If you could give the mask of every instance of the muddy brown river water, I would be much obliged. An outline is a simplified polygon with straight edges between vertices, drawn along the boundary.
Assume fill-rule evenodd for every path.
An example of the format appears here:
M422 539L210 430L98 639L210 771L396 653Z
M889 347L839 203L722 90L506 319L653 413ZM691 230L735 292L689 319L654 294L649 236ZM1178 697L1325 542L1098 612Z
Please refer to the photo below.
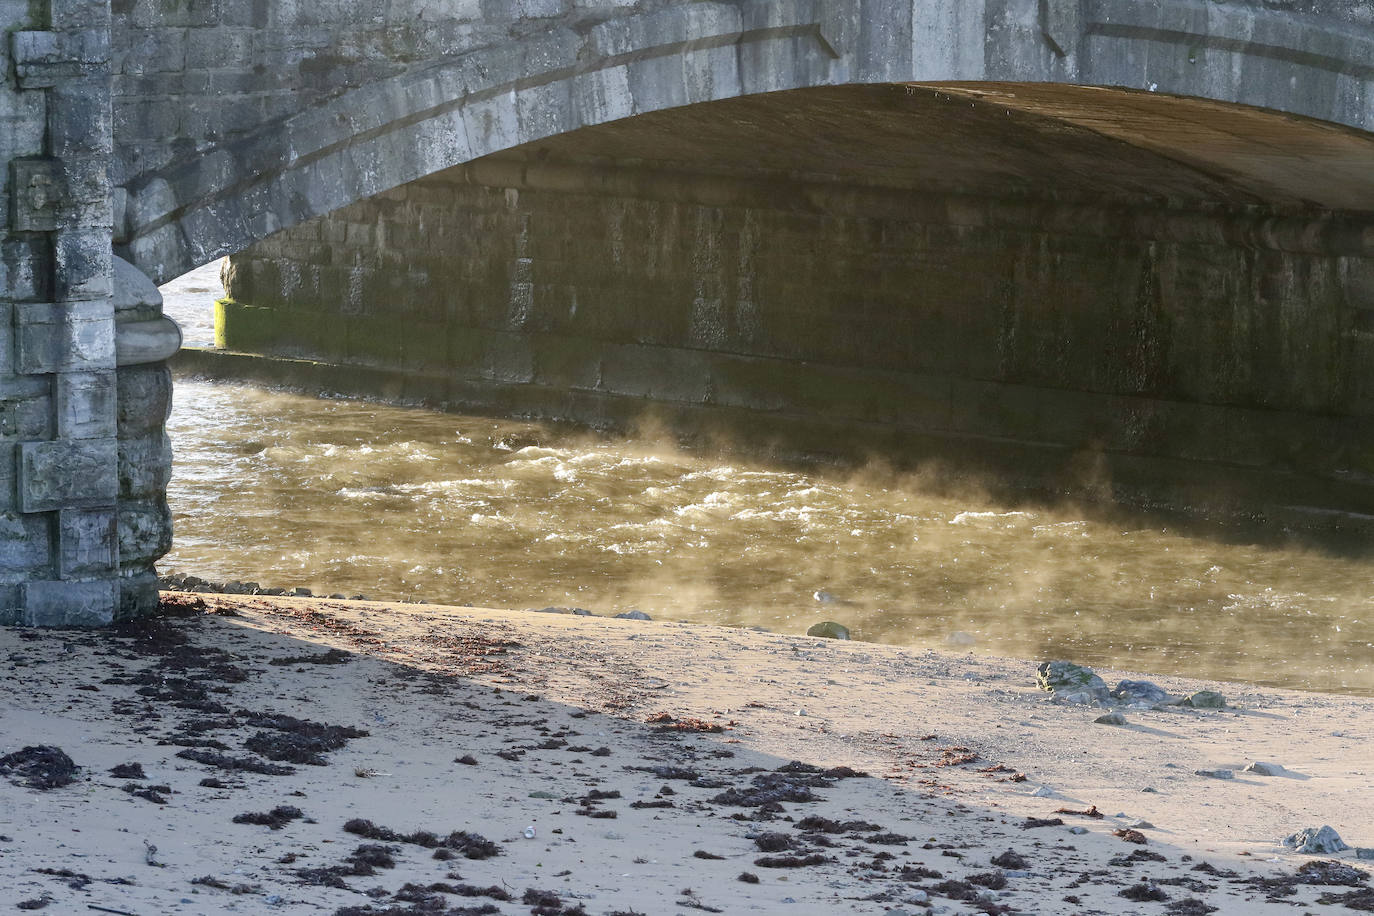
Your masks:
M373 597L514 608L578 607L606 615L637 608L655 617L796 632L828 618L848 625L856 638L907 645L927 645L1330 691L1374 694L1374 551L1330 551L1185 532L1158 520L1077 507L1006 506L976 491L937 493L916 476L826 468L804 470L681 450L669 442L607 438L567 428L180 379L169 429L177 453L170 493L177 541L160 570ZM164 287L169 312L189 326L189 343L205 343L204 305L219 291L210 272Z

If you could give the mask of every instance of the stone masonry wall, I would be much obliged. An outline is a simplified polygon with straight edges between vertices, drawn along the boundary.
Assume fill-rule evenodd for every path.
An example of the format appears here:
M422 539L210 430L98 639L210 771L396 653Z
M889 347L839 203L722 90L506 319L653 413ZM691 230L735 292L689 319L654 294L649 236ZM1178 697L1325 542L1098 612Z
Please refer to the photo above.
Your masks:
M114 310L111 295L110 205L107 165L112 143L108 5L88 0L54 0L49 4L4 4L0 10L7 33L0 111L5 119L0 160L4 165L3 267L0 275L0 428L5 486L0 493L0 621L33 624L97 624L111 621L120 607L122 586L136 592L139 583L120 580L117 534L117 438Z
M1374 259L1203 243L1174 234L1179 214L1145 206L1080 214L1062 205L813 184L784 186L722 176L549 162L536 166L497 158L434 176L275 236L232 259L220 331L227 348L401 370L420 381L404 392L546 416L614 423L653 405L732 419L737 429L775 431L812 451L896 453L900 461L935 455L1010 454L1013 470L1031 476L1082 471L1084 454L1105 457L1117 486L1149 499L1188 477L1216 498L1218 486L1267 490L1266 499L1374 510Z

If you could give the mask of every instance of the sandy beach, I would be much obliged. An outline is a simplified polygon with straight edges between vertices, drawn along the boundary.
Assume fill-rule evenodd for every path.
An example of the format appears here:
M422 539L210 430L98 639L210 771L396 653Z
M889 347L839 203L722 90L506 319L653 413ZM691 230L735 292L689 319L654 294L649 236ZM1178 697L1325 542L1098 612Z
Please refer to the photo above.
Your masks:
M0 727L0 908L79 914L320 913L324 914L1059 913L1281 914L1374 910L1371 868L1355 848L1332 855L1301 855L1279 843L1288 834L1329 824L1351 847L1374 847L1374 700L1099 670L1110 686L1122 678L1149 679L1175 696L1219 690L1224 710L1165 705L1122 709L1125 725L1096 724L1105 709L1055 702L1034 684L1036 662L703 626L529 612L315 599L167 594L182 614L109 632L0 630L8 692ZM1283 767L1270 777L1243 769L1256 761Z

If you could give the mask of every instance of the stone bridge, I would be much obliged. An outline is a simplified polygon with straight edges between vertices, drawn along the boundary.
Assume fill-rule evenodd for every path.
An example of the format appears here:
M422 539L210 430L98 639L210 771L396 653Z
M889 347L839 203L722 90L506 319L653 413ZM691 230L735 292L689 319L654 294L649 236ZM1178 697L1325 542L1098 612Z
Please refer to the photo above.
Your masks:
M223 338L234 349L302 356L413 380L423 396L543 415L624 420L649 401L767 437L798 429L903 452L1078 474L1146 500L1171 487L1177 503L1232 489L1241 504L1309 507L1332 518L1374 509L1374 10L1362 0L257 0L18 0L2 4L0 230L0 622L101 624L155 607L153 563L169 546L166 359L179 343L152 285L232 254Z

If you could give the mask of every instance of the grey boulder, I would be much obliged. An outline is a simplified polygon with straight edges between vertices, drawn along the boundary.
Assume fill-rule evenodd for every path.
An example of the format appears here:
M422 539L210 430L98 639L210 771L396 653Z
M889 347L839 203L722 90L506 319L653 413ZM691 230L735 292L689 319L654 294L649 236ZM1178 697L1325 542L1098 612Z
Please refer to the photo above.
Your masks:
M1325 825L1319 828L1306 828L1285 838L1281 844L1300 853L1327 855L1337 853L1350 848L1330 826Z

